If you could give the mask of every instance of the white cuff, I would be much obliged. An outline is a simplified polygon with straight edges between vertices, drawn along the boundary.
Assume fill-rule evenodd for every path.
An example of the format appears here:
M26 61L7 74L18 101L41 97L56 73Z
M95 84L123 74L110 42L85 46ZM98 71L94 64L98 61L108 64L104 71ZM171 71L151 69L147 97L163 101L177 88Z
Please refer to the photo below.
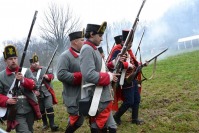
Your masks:
M113 81L113 74L110 72L108 72L110 78L110 82Z
M128 68L134 68L134 65L130 63L128 63Z

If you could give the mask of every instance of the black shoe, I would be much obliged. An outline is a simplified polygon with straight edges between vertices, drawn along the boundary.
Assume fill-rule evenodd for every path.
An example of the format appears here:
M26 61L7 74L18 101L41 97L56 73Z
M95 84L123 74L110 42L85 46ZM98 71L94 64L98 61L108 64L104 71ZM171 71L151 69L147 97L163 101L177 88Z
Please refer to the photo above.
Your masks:
M135 119L137 120L132 120L132 124L141 125L145 123L143 120Z
M59 129L58 125L54 125L52 126L51 127L51 131L53 132L54 131L58 131L58 127Z
M119 125L121 125L121 119L119 118L114 115L113 117L114 117L115 122Z
M109 129L109 133L116 133L117 129L116 131L116 128L110 128L109 126L108 131Z

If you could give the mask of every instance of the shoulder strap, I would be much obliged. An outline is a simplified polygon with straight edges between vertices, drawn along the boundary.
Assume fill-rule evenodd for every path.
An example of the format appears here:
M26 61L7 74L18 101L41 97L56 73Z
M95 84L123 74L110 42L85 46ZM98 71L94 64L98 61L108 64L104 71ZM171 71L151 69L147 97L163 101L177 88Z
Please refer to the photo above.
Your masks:
M37 82L39 80L40 72L41 74L41 69L39 69L36 76Z
M91 116L95 116L97 112L98 107L101 96L102 91L103 87L104 86L96 86L93 97L90 108L88 114ZM102 58L102 63L101 72L106 72L106 68L104 60Z
M7 94L7 97L11 98L12 96L10 93L12 90L14 86L16 79L17 78L15 78ZM27 70L27 68L22 68L22 71L21 72L23 76L24 76ZM20 83L20 81L18 85L19 87Z
M7 109L7 107L0 107L0 117L4 117L6 113ZM12 94L10 93L12 90L14 86L16 79L15 77L14 80L7 94L7 97L12 98ZM22 75L24 75L27 69L28 68L22 68L22 73L21 71ZM19 84L20 84L20 83L19 82Z
M122 86L124 83L124 81L127 69L123 69L120 77L120 83L119 81L120 86ZM129 54L127 54L127 62L130 63L130 58L131 58ZM121 88L122 88L123 87L121 87Z

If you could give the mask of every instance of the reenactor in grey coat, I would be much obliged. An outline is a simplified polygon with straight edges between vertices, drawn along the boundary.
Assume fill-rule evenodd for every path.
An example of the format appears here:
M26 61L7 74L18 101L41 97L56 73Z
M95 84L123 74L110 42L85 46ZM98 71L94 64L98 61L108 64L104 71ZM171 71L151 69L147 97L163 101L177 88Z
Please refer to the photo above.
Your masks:
M6 69L0 72L0 117L7 119L7 127L6 131L10 132L12 130L10 129L15 129L17 133L31 133L33 132L33 128L34 120L36 119L40 119L41 115L37 99L33 92L33 90L35 87L35 79L33 75L30 70L31 69L27 69L23 68L21 72L18 72L20 68L19 69L18 60L18 56L16 48L12 45L7 45L9 46L6 46L3 53L6 65ZM15 106L14 105L16 106L16 118L12 120L8 117L9 111L13 111L7 107L11 106ZM15 82L15 80L18 80L20 84L19 88L16 90L13 89ZM2 113L6 112L7 109L7 113L2 115ZM13 95L11 94L15 93L18 95Z
M115 133L117 127L115 122L111 111L112 105L113 96L112 95L112 89L110 85L112 81L117 82L117 75L109 72L106 72L105 67L105 62L104 62L100 53L97 48L102 40L102 36L106 28L107 24L105 21L102 25L91 24L87 24L87 26L86 30L85 37L87 40L85 41L80 53L80 67L82 74L83 81L82 92L82 99L87 98L91 99L91 106L89 110L90 121L91 131L93 133L103 132L107 132L108 129L110 133ZM97 103L97 104L93 106L92 103ZM98 94L94 92L98 92L99 91L101 92Z
M57 67L57 77L62 83L64 88L62 94L64 103L67 109L67 111L69 114L69 122L66 128L66 129L65 133L72 133L74 132L83 124L84 118L82 115L79 115L78 101L79 101L81 93L81 87L82 75L80 71L80 67L79 54L82 46L84 42L84 31L75 31L77 32L70 33L69 36L71 44L71 47L60 55Z
M51 130L53 131L57 131L58 130L58 126L54 123L54 113L53 104L57 104L57 100L55 96L55 94L52 88L53 88L51 82L54 78L54 76L53 74L48 72L46 73L45 73L47 68L42 66L40 66L39 61L38 55L34 54L32 59L29 60L31 65L31 67L30 68L33 74L36 78L37 82L37 85L35 93L39 100L39 104L42 116L43 125L43 129L47 129L48 128L48 124L47 117L48 117Z

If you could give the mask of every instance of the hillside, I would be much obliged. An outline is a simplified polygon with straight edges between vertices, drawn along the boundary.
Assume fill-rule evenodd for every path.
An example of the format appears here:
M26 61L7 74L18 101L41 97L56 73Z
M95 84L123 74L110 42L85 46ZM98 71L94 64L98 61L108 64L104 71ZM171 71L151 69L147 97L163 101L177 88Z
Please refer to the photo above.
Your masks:
M163 60L157 61L157 67L154 78L143 82L142 97L140 109L140 118L146 121L145 125L138 126L130 124L130 111L126 112L122 119L123 124L118 127L118 133L182 133L194 133L199 132L199 82L199 51L184 53L178 55L169 57ZM67 115L66 110L62 102L61 94L62 90L62 85L60 82L56 81L54 85L59 103L58 105L54 106L55 110L56 117L55 121L59 124L60 128L60 133L64 131L66 126L67 120ZM88 120L86 120L84 124L76 133L89 133ZM147 78L152 74L153 65L152 64L147 67L143 69L143 72ZM35 123L35 132L41 132L42 123L39 121Z
M146 120L147 124L136 129L140 133L142 129L147 132L173 132L171 133L178 132L199 132L199 100L198 96L199 92L199 81L198 83L199 75L199 51L195 51L193 52L183 53L176 56L170 57L164 60L158 61L157 65L157 69L154 79L143 82L142 100L141 109L142 113L141 116ZM151 66L143 70L146 75L150 75L153 68Z

